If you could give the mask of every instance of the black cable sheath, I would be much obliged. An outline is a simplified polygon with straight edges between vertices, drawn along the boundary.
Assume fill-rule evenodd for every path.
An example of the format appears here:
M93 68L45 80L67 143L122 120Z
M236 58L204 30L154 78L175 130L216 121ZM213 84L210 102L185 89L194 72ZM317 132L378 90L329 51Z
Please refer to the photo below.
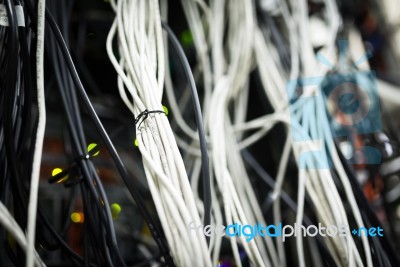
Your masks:
M42 216L39 216L40 220L44 220L44 222L45 226L49 229L51 233L57 240L62 246L65 250L66 248L67 255L72 256L71 260L76 263L76 259L83 263L83 259L71 251L69 247L65 243L55 230L43 215L39 214ZM34 22L35 17L34 16L34 12L32 12L33 8L31 4L28 0L24 0L27 5L29 14L32 15L32 21ZM166 262L170 262L169 266L174 266L172 260L168 254L165 258ZM99 219L105 223L106 223L107 226L107 218L104 222L104 217L100 215ZM22 201L22 203L26 203L26 198L24 202L24 196L21 197L21 194L19 194ZM167 249L165 249L161 251L165 254L169 253ZM112 243L108 237L108 234L107 237L107 243ZM121 260L121 258L118 252L117 253L118 258L119 256L119 260ZM94 250L94 253L97 254L97 250ZM92 169L92 174L96 172ZM120 261L120 264L124 265L124 263ZM143 207L143 205L138 205L139 207ZM20 187L18 188L22 189L26 188ZM159 238L163 238L160 236L159 234ZM96 258L96 261L98 261L98 258ZM89 265L93 266L93 263ZM62 72L65 73L66 70ZM155 228L151 227L149 227L153 229ZM71 104L71 101L68 102ZM73 65L72 61L71 64ZM100 190L102 189L97 188ZM156 242L158 241L157 239ZM39 212L40 213L40 209Z
M203 184L203 191L204 213L204 225L210 225L211 221L211 204L212 200L211 195L211 184L209 162L206 139L205 134L200 103L198 96L194 78L188 61L182 48L177 38L171 29L168 24L162 21L162 26L167 33L172 46L177 54L182 65L191 90L191 94L195 113L195 117L198 130L199 139L200 143L201 157L202 166ZM206 236L207 243L209 244L210 240L210 237Z
M46 22L50 27L64 56L68 68L73 78L79 94L90 117L93 121L107 148L124 182L135 201L140 212L148 225L149 229L152 234L155 241L164 255L164 259L168 266L175 266L174 264L167 245L162 238L161 232L151 216L148 212L139 191L130 179L129 175L107 133L100 121L92 105L80 80L67 47L60 31L50 12L46 8Z
M83 132L82 122L80 116L80 112L77 103L77 99L72 90L63 91L63 83L70 79L67 70L65 69L61 71L57 72L58 67L61 67L60 61L57 61L57 56L62 57L56 51L56 44L52 44L51 48L53 61L57 79L58 85L60 91L70 127L70 133L72 134L74 146L78 154L78 156L84 153L83 147L86 139ZM110 236L109 240L114 252L118 255L119 265L126 266L119 252L110 210L107 198L106 196L100 180L91 162L84 160L80 160L79 163L89 191L95 199L100 199L99 196L104 201L104 205L102 205L96 200L95 206L99 210L101 222L104 222L108 229L108 233ZM93 177L98 189L97 191L90 177ZM107 256L107 247L104 252ZM102 206L104 207L105 212L103 213ZM63 77L61 82L60 75ZM74 86L68 87L74 89ZM111 260L107 258L110 264ZM100 243L104 245L104 242ZM109 266L113 266L111 263Z
M354 171L345 158L342 153L337 142L335 142L336 149L338 153L341 162L348 177L352 187L356 200L362 211L363 219L368 221L367 223L367 227L382 225L379 220L370 204L365 196L356 179ZM388 236L384 234L382 237L376 238L373 241L373 245L378 247L379 251L375 251L375 253L380 252L384 254L384 257L391 257L386 260L390 260L392 266L400 266L400 258ZM379 244L374 243L378 242Z

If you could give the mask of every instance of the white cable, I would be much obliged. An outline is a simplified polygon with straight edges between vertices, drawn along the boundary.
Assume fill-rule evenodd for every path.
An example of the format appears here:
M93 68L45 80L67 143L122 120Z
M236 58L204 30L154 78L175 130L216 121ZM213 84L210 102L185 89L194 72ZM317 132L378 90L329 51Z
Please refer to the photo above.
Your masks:
M325 146L332 146L330 131L323 98L319 95L319 82L308 92L317 96L309 99L303 96L288 108L287 93L291 91L290 83L303 77L326 76L327 70L319 66L310 39L307 1L281 1L274 13L282 16L290 47L290 70L284 68L274 43L264 36L254 14L255 7L253 1L239 0L210 0L210 6L203 0L189 0L182 3L198 56L195 68L196 76L202 78L204 90L202 105L212 164L212 223L233 223L252 224L265 221L239 151L262 139L278 122L291 127L282 154L273 195L273 218L275 223L282 219L279 199L291 150L299 161L304 151L325 151ZM175 113L176 123L185 135L185 139L174 135L164 114L151 114L137 129L137 136L151 193L174 258L179 266L208 266L217 264L221 248L221 238L212 238L208 249L203 235L196 236L201 241L197 244L191 236L175 233L175 227L187 227L186 222L201 223L200 218L203 213L198 185L200 178L198 136L180 114L185 108L178 105L172 82L168 64L164 64L168 49L163 47L158 1L111 0L116 16L107 41L107 52L119 76L118 86L121 97L136 118L143 110L160 110L164 83L171 109ZM331 173L326 170L315 168L315 164L324 160L316 155L307 159L304 166L300 164L297 223L302 223L306 195L308 195L318 220L324 225L347 225L350 217L355 217L358 226L362 226L362 219L347 177L336 154L332 158L351 208L351 212L346 212L342 199ZM238 245L241 243L253 266L286 266L284 244L277 239L276 244L269 238L256 239L248 243L243 238L230 238L233 255L237 266L241 266ZM325 244L337 265L363 266L362 259L353 239L349 236L335 238L323 237ZM273 108L273 112L250 121L246 121L247 116L250 74L257 67L264 93ZM324 19L329 26L327 42L321 51L334 57L336 37L341 21L336 4L333 0L325 0ZM305 266L303 239L298 236L296 243L300 266ZM363 237L364 254L369 267L371 253L368 243ZM300 143L289 139L294 133L308 140L317 141ZM118 41L120 60L116 60L112 46L114 38ZM188 170L186 170L177 144L181 147ZM223 196L221 202L216 201L218 192ZM191 185L186 181L191 170Z
M0 204L0 224L14 237L16 242L26 251L27 251L28 247L27 239L22 230L18 224L8 210L1 201ZM40 267L46 266L44 262L41 259L35 249L34 252L34 256L33 260L36 266L42 266Z
M38 192L40 173L40 169L46 121L45 94L44 91L44 69L43 65L44 49L45 18L45 0L39 0L38 3L37 39L36 56L36 64L37 74L36 78L38 95L38 107L39 113L38 126L36 135L35 148L33 159L30 189L28 211L27 236L27 243L28 245L27 250L26 267L33 267L35 255L35 243L36 221L37 210Z
M200 224L200 218L194 195L189 184L187 174L171 128L165 114L151 114L137 123L137 138L144 161L143 162L151 193L170 247L173 257L179 266L211 266L211 259L204 235L194 231L188 235L184 232L179 231L176 229L187 229L190 222ZM108 36L107 45L107 52L124 86L119 85L121 96L136 118L146 109L150 111L162 110L161 104L164 82L164 52L158 3L156 0L146 1L142 0L132 1L121 0L114 3L116 14L116 18ZM112 46L113 38L117 38L120 51L120 63L116 60ZM131 102L129 95L133 98L135 105Z

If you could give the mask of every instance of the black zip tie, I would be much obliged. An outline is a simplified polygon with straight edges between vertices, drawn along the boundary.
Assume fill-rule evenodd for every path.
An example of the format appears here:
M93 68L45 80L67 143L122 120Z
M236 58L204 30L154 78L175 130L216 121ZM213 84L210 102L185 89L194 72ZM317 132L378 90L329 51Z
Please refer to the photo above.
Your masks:
M48 179L49 184L58 183L68 175L70 175L74 170L75 172L79 162L84 160L88 160L92 158L99 152L100 152L100 147L97 143L88 153L77 157L75 159L70 165L68 168L55 175ZM62 182L66 182L70 179L69 178L64 181ZM79 182L82 179L78 179Z
M139 128L143 121L144 121L148 118L149 114L155 113L159 114L164 113L162 114L168 115L164 112L166 111L156 110L152 111L149 111L146 109L138 115L135 120L135 124L137 125L139 123L138 128ZM139 122L140 121L140 124Z
M78 184L82 181L83 181L83 176L81 175L74 177L74 179L67 179L64 184L64 187L69 188L70 188Z
M88 153L77 157L75 160L76 164L77 163L80 161L84 160L88 160L92 158L98 153L100 152L100 146L98 144L94 144L96 145L88 151Z

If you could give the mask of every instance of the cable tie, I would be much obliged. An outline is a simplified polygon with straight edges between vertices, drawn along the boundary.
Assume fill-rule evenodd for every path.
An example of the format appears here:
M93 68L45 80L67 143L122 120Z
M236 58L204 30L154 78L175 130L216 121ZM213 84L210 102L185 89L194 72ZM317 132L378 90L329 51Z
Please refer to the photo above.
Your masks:
M54 172L52 177L47 180L51 184L57 183L58 184L62 184L66 187L71 187L74 185L78 184L83 178L78 169L79 165L78 166L78 161L74 161L67 169L61 171L54 175ZM82 157L79 157L79 160L86 160L88 155L86 155Z
M138 115L135 120L135 124L138 125L138 129L144 120L145 121L148 118L149 114L156 113L160 114L162 113L166 115L168 114L164 111L160 110L149 111L146 109ZM140 124L139 122L140 120Z
M66 188L70 188L78 184L83 180L83 176L81 175L79 176L77 177L79 178L70 179L66 180L64 184L64 185Z
M88 151L89 152L85 154L77 157L74 161L78 163L80 161L84 160L88 160L98 155L99 155L100 151L100 147L99 145L95 143L90 143L92 144L89 144L87 149Z
M64 183L65 187L70 187L76 184L82 180L82 179L81 175L78 179L70 179L71 174L73 174L77 172L78 163L84 160L88 160L96 156L100 153L100 147L99 145L95 143L91 143L88 147L88 153L77 157L75 159L70 165L67 169L64 170L57 168L53 170L52 177L48 179L49 184L58 183Z

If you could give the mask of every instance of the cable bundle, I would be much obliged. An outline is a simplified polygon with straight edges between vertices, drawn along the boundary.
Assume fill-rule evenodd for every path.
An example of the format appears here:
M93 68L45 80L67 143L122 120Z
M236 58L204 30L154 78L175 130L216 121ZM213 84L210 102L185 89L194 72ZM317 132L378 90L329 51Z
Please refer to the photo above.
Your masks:
M218 220L217 224L222 222L221 211L225 212L223 223L253 224L264 221L260 205L257 201L240 152L242 149L244 160L251 162L255 160L244 150L267 135L275 126L283 123L287 131L286 138L272 191L268 198L272 201L273 217L272 222L276 225L282 221L282 208L280 203L289 158L292 149L299 166L296 220L296 224L300 225L304 223L305 197L309 197L308 203L315 209L316 218L324 225L349 225L354 222L360 228L371 223L360 210L361 203L354 194L353 179L352 175L345 172L333 139L325 105L326 100L320 91L322 85L317 83L308 92L296 93L297 79L318 76L321 83L327 72L326 68L317 64L318 56L314 53L309 30L311 29L306 1L290 2L288 7L285 0L274 6L264 5L263 1L257 4L260 16L257 20L252 3L244 1L234 1L229 3L222 1L212 1L209 8L204 1L182 1L187 20L193 34L195 47L199 56L198 64L203 78L205 96L203 106L209 106L213 114L205 113L212 150L213 168L217 190L222 196L221 202L213 206L213 212ZM373 266L372 256L373 251L387 260L388 255L396 262L396 256L384 253L381 249L370 247L371 241L376 247L376 242L365 236L360 237L361 243L356 243L351 235L335 238L326 237L311 246L320 246L332 256L321 260L330 264L358 266ZM253 264L257 266L286 266L286 250L280 238L276 238L275 246L267 236L247 243L242 236L240 243ZM249 75L255 64L265 93L274 112L246 122ZM326 21L329 26L329 30L320 53L336 57L335 45L340 19L336 5L333 1L325 1ZM288 34L288 43L283 43L282 33L274 33L274 17L282 17L284 29ZM296 243L298 261L300 266L305 266L305 256L302 236L297 236ZM239 240L230 239L236 264L241 265L238 247ZM321 142L297 142L292 141L292 136L301 136L302 140L317 140ZM186 125L177 119L178 124L187 135L193 138ZM181 148L192 154L196 147L189 147L181 143ZM217 247L214 251L218 255L220 240L213 242ZM345 207L344 201L351 207L350 213ZM334 169L328 170L331 159ZM215 264L219 256L214 254L213 259ZM213 87L211 95L207 89ZM256 131L249 136L248 131ZM305 156L310 151L318 151ZM265 31L265 24L270 28Z
M161 102L164 83L165 60L161 28L160 13L157 1L121 1L111 3L116 13L116 17L109 34L107 42L107 52L119 76L118 81L119 92L124 102L136 118L136 135L142 156L147 179L159 217L176 263L180 266L211 266L206 240L203 234L199 232L187 233L187 226L191 223L200 224L200 217L191 189L185 167L168 120L165 115ZM119 62L115 57L112 44L115 37L118 41L118 49L120 53Z
M37 37L34 44L30 41L30 37L33 33L32 29L24 27L32 21L30 19L25 20L23 7L21 1L2 1L1 6L4 11L5 8L6 21L3 17L0 28L1 52L0 60L1 64L0 79L1 108L0 117L1 124L0 129L1 185L1 204L2 222L15 238L20 246L16 253L24 258L20 248L27 252L27 261L31 267L35 262L37 266L45 265L39 258L34 246L35 236L36 206L42 143L44 135L45 119L45 110L43 84L43 34ZM31 109L34 103L38 105L39 113L38 124L38 131L31 137L30 133L32 129L32 121L36 121L36 116L32 114ZM26 178L31 176L30 171L32 171L31 187L29 203L29 207L27 207L28 200L25 194L25 185L30 180ZM31 56L37 56L37 68L32 68ZM14 205L14 218L6 208ZM24 235L22 229L29 226L27 236ZM1 232L2 242L6 237L3 228ZM41 0L39 4L42 12L45 4ZM37 83L33 82L36 69ZM38 27L43 31L43 23ZM37 95L37 102L32 98Z
M0 58L0 242L0 262L17 266L53 266L50 255L65 255L63 264L79 266L237 266L398 266L400 262L386 229L383 237L351 234L351 230L381 226L389 220L378 215L370 204L377 193L374 183L372 193L364 194L361 171L369 172L371 183L378 181L379 172L386 174L385 165L368 167L361 159L353 168L344 156L341 140L335 136L335 104L328 91L342 77L357 84L356 72L370 72L359 32L345 26L335 1L193 0L170 1L146 0L114 0L103 4L109 17L90 12L82 2L74 1L4 0L0 4ZM83 73L91 87L96 84L85 64L83 55L87 23L78 24L78 37L74 36L75 24L84 14L112 24L106 40L105 65L116 70L116 90L110 89L111 94L118 93L123 102L110 101L117 112L104 116L124 125L108 133L99 118L104 112L102 104L108 100L101 87L92 89L96 97L89 98L78 72ZM54 223L38 200L41 196L39 185L47 117L55 109L65 123L61 131L66 165L45 179L53 192L64 191L68 195L60 224ZM106 184L99 169L100 164L92 159L101 151L105 152L114 177L120 177L133 210L142 216L127 215L123 222L113 217ZM259 225L336 226L348 226L348 234L284 237L280 235L253 233ZM396 145L382 131L380 135L349 136L358 148L377 139L386 159L394 160ZM78 201L82 205L81 251L76 251L69 242L70 214ZM112 140L116 133L135 131L134 149L117 147L124 156L122 160ZM186 19L188 28L180 41L175 34L178 19ZM215 226L242 226L232 236L227 228L217 235ZM342 37L350 39L348 47L336 43ZM145 227L137 229L120 227L120 223L131 227L137 223ZM116 118L121 110L130 111L120 118ZM75 68L70 49L80 68ZM356 53L364 53L366 58L357 59ZM88 146L90 139L97 139L97 144ZM386 87L385 98L391 98ZM126 168L123 162L134 163ZM244 225L252 233L244 232ZM170 9L180 4L181 9Z
M34 249L37 241L43 250L50 251L61 249L69 258L72 264L88 266L93 265L126 266L125 260L121 257L116 238L110 207L101 181L91 159L99 150L98 144L93 148L88 149L80 106L81 102L102 139L102 144L106 146L123 180L127 182L127 187L145 219L166 263L173 266L169 253L156 224L145 207L138 189L133 186L133 182L127 178L128 174L108 135L100 121L84 89L71 58L64 37L68 40L68 20L64 11L70 10L71 4L60 12L52 2L50 6L63 27L61 32L49 9L45 8L43 1L39 1L38 5L32 5L31 1L25 0L22 8L27 15L29 24L28 37L34 35L38 40L31 38L36 42L38 97L39 118L33 116L38 134L29 139L25 127L31 127L32 107L33 95L27 94L31 81L29 49L23 42L27 36L21 27L19 35L13 32L10 39L5 38L4 44L9 51L18 48L16 41L18 35L23 45L21 49L22 60L19 60L19 53L13 53L16 68L9 68L7 75L11 75L8 84L4 84L2 88L12 88L11 82L16 75L23 78L17 80L15 94L8 95L20 110L16 114L13 108L5 107L5 111L14 113L14 125L6 123L9 115L3 117L2 130L10 131L14 127L14 134L1 139L1 145L9 146L11 154L2 149L2 157L14 157L2 159L1 164L6 164L2 178L4 183L2 201L11 206L10 200L13 200L13 210L17 223L5 208L0 209L3 216L1 223L12 234L19 245L14 252L7 240L7 256L19 267L26 261L26 266L45 266ZM65 241L69 225L68 220L64 223L62 231L59 233L37 205L39 174L43 136L45 127L45 113L43 75L44 40L46 40L46 55L49 59L60 94L67 120L71 139L71 166L55 175L48 181L60 183L72 188L66 212L70 211L77 197L76 187L80 188L85 210L84 235L84 258L77 254ZM16 12L8 1L10 8L9 19L12 30L18 29L14 19ZM21 181L20 171L33 172L29 189L27 181ZM49 30L46 36L44 30L44 12ZM21 228L28 228L26 239ZM9 59L0 61L10 67ZM2 89L2 101L6 101L6 96ZM18 159L14 148L13 144L17 145ZM39 9L39 15L35 15L35 8ZM2 29L2 33L9 35L7 31ZM21 165L21 170L17 169L16 164ZM2 239L6 238L2 228ZM36 213L39 221L36 227ZM26 155L22 156L24 150L28 151ZM13 189L9 190L11 180ZM40 230L35 237L36 228ZM24 92L18 88L27 88ZM26 260L23 251L27 252ZM27 196L30 189L29 202ZM39 24L39 29L33 28ZM22 76L18 71L24 71ZM21 124L20 119L26 120ZM34 167L30 168L33 161Z

